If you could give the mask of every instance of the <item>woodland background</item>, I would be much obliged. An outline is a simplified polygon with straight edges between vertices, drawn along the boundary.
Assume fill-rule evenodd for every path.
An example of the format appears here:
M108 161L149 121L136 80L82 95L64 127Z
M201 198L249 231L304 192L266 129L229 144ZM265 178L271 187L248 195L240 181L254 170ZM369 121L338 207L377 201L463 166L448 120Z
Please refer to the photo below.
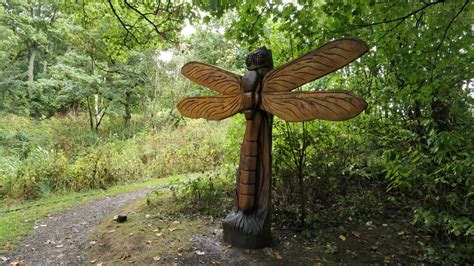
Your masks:
M304 86L301 90L347 89L365 99L370 106L358 118L344 122L315 121L303 123L288 123L276 118L273 133L273 161L275 221L296 230L305 230L310 237L320 228L348 218L359 220L407 219L421 232L431 234L441 244L425 247L424 262L462 262L473 252L474 220L474 155L472 5L471 1L341 1L337 0L315 1L161 1L157 2L125 1L4 1L0 3L0 202L33 201L58 193L89 190L183 173L206 172L211 174L180 187L181 199L203 211L222 216L231 204L233 182L244 128L244 119L239 115L221 122L184 119L174 106L181 97L210 94L209 90L197 86L180 75L180 66L193 59L243 74L245 55L263 44L272 50L276 67L333 39L350 36L364 40L372 48L365 56L343 69ZM223 207L210 204L220 200L225 203Z

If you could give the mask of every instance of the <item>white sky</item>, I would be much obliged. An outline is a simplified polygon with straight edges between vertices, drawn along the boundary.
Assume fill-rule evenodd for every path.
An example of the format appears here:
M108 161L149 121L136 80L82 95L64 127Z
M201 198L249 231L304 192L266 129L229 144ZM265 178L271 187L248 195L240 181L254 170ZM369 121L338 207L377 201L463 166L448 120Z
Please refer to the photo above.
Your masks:
M160 53L158 57L159 60L163 62L168 63L172 60L173 56L173 52L170 50L166 50L164 51L160 51ZM188 22L190 21L186 21L186 25L181 31L181 35L186 37L192 35L196 32L196 29Z
M193 26L188 23L190 22L186 22L186 26L181 30L181 35L185 36L189 36L195 33L196 31L196 30Z
M173 52L169 50L165 51L160 51L160 53L158 57L159 60L163 62L167 63L171 61L173 57Z

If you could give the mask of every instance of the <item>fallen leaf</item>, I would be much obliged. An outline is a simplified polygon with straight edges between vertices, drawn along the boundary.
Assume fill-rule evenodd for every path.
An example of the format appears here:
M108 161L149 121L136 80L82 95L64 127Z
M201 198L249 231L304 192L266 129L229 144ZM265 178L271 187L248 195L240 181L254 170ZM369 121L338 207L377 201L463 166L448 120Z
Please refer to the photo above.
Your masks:
M147 240L149 241L145 241L147 242L145 243L149 245L153 243L152 242L151 240Z
M172 227L174 228L169 228L169 231L172 232L177 230L179 228Z
M283 258L279 252L274 252L275 258L278 260L282 260Z
M95 259L93 260L91 260L90 263L93 264L98 260Z
M115 231L115 229L111 229L113 230L108 231L108 233L114 233Z
M65 240L68 239L72 239L72 236L69 235L64 238Z
M10 265L14 266L18 266L24 263L26 261L24 260L17 260L15 261L10 263Z
M273 255L273 251L272 248L268 247L267 247L263 249L262 248L263 253L267 254L266 255L271 257Z
M152 258L154 259L152 260L156 261L160 261L161 259L161 257L157 256Z
M180 222L176 220L172 222L174 223L172 224L180 224Z
M156 236L160 237L164 234L161 232L159 233L157 233Z
M159 232L161 230L157 229L154 229L153 232Z
M96 266L102 266L104 264L100 263L97 263Z
M352 233L354 237L359 238L361 237L361 233L357 231L353 231Z
M125 260L126 260L132 256L128 253L123 254L120 258L120 260L124 261Z
M343 235L339 235L339 239L343 240L341 241L346 241L346 237Z
M205 252L197 250L198 251L195 251L196 254L200 256L206 255L205 254Z
M56 245L56 248L61 248L65 245L60 244L62 245Z
M90 241L89 244L91 245L95 245L96 243L96 241Z
M146 213L145 218L149 218L150 216L151 215L147 214Z

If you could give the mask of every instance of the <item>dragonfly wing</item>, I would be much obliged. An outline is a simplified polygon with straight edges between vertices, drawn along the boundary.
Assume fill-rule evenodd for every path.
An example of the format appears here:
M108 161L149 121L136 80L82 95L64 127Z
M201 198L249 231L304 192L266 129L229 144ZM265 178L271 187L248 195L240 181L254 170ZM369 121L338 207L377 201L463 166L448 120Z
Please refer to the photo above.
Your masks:
M353 61L369 50L368 45L358 39L345 38L330 42L294 60L271 71L264 77L263 84L263 92L287 92L339 69Z
M231 116L235 114L241 110L241 95L220 95L218 96L207 96L189 97L182 100L178 103L177 107L182 115L191 118L203 118L209 120L220 120Z
M302 92L280 93L274 93L264 94L262 102L263 109L289 122L299 122L317 119L335 121L340 121L350 119L356 116L360 113L367 107L367 103L361 98L346 91L321 91L319 92Z
M193 61L184 65L181 70L182 74L192 81L198 84L218 92L225 95L237 94L240 93L240 86L241 76L214 66L198 62Z

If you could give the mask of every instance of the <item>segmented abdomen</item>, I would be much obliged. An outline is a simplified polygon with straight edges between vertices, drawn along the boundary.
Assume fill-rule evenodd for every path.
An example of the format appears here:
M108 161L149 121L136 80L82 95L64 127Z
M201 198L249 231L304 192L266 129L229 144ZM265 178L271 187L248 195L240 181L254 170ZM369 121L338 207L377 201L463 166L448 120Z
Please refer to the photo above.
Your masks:
M257 157L258 142L257 144L258 131L260 120L258 115L253 119L247 120L246 126L246 130L243 142L239 176L238 193L238 205L240 210L247 211L253 209L255 203L256 185L255 187L256 179Z

